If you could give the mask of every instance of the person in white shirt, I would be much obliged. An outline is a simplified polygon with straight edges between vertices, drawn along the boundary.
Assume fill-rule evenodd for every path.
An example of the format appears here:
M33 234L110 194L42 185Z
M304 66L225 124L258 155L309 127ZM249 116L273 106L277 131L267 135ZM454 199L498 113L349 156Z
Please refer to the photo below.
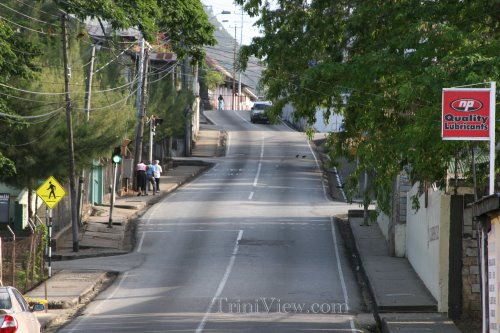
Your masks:
M159 185L160 181L160 177L163 170L159 163L159 160L155 160L153 165L154 167L153 175L155 180L156 188L156 192L159 192L160 190Z

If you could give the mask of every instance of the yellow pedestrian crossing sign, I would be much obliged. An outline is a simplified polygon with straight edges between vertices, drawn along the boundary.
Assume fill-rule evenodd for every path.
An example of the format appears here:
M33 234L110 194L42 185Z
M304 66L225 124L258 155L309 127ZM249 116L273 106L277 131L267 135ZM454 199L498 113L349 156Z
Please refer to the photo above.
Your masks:
M45 202L47 206L51 209L66 195L66 193L63 187L54 177L50 176L36 191L37 195Z

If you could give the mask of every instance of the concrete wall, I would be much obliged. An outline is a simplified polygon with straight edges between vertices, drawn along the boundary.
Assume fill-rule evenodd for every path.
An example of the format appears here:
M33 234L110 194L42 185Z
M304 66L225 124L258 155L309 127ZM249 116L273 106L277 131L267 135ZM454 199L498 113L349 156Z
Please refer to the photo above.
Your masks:
M408 259L418 275L438 302L438 310L441 312L447 312L448 308L448 281L449 259L449 237L450 215L450 195L444 195L441 191L434 191L428 188L428 204L426 208L425 203L425 195L419 195L420 209L417 211L413 210L410 198L417 193L419 184L417 182L408 193L406 233L406 251Z
M382 212L381 211L377 211L377 225L378 223L380 229L386 240L388 240L388 236L390 221L390 217Z
M316 132L322 133L333 132L339 132L341 129L343 118L341 115L335 114L331 114L326 124L323 113L326 110L318 108L315 115L317 121L312 126ZM294 120L293 116L295 109L292 104L287 104L282 111L282 119L291 123L299 130L304 131L309 127L305 119Z

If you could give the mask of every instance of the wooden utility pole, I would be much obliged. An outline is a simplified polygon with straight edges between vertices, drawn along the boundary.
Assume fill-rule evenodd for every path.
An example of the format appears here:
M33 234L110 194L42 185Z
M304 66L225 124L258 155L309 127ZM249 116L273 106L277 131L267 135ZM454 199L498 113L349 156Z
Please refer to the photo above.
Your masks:
M76 186L75 181L76 177L74 152L73 131L72 127L71 102L69 86L69 81L71 74L68 62L68 38L66 22L66 14L61 14L61 23L63 38L63 59L64 63L65 95L66 117L68 136L68 147L69 169L70 191L71 220L73 241L73 252L79 252L78 229L78 216L77 205Z
M142 150L144 131L146 101L147 87L148 58L148 53L146 48L145 50L145 42L143 37L141 37L141 51L139 69L139 87L137 97L137 113L138 123L136 131L135 149L134 162L136 164L140 162L142 158ZM134 179L135 182L135 176Z
M237 51L236 42L236 35L237 33L236 26L234 27L235 31L234 36L234 41L233 60L233 74L232 72L233 79L233 83L231 101L232 105L231 109L234 110L236 110L235 100L236 88L236 49Z

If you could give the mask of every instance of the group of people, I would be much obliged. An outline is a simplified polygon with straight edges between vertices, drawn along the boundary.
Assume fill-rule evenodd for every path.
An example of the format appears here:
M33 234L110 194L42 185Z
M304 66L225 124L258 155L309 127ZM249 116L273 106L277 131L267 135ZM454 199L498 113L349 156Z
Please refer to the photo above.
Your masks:
M137 178L138 196L144 195L148 195L148 188L152 188L153 194L154 195L160 191L160 186L159 188L160 181L160 177L163 170L159 163L159 160L155 160L153 163L149 162L145 163L142 161L137 164L136 168Z

